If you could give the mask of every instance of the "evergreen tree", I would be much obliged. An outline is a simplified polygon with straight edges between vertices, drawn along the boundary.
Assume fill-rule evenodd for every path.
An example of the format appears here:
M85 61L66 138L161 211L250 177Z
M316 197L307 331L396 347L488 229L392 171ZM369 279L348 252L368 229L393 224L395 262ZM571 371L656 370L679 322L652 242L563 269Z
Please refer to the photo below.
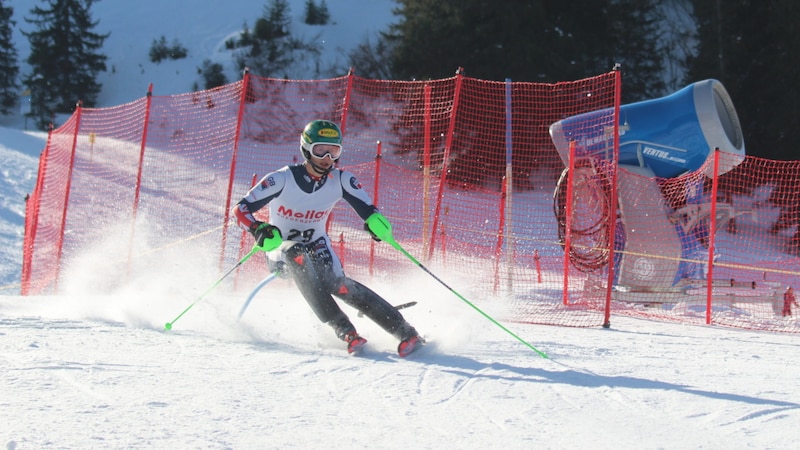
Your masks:
M794 0L773 0L768 2L741 0L729 2L692 0L698 25L698 44L696 54L690 61L687 83L712 78L720 80L731 95L743 129L747 153L769 159L786 160L800 160L800 135L792 131L800 128L800 112L797 107L800 102L800 93L795 88L800 82L800 37L793 28L800 19L800 10Z
M657 46L656 52L663 57L659 77L665 82L665 93L672 93L684 87L686 79L687 62L694 51L697 39L697 33L691 0L666 0L657 5L655 12L657 25L655 30Z
M202 76L204 80L204 90L212 89L224 85L228 83L227 77L225 76L223 67L220 63L215 63L208 59L205 59L202 64L202 67L197 70Z
M287 0L270 0L269 4L265 6L262 16L257 19L252 35L252 45L236 57L240 71L247 68L256 75L266 77L289 77L291 70L296 63L309 55L313 57L321 54L318 45L302 41L293 37L291 33L291 24L290 9Z
M391 65L392 50L388 41L384 36L379 36L374 43L367 36L364 40L348 53L348 58L349 66L355 69L356 73L361 77L375 79L392 79L392 74L389 69Z
M327 4L325 0L321 0L321 1L317 8L318 20L318 25L325 25L329 23L330 19L330 13Z
M265 6L263 16L256 20L255 29L255 37L263 41L272 41L289 36L291 23L290 8L287 0L270 0L269 6Z
M398 0L399 6L395 12L400 16L400 21L392 25L386 36L394 50L391 70L395 77L401 79L433 79L451 77L458 67L465 67L470 76L501 81L508 77L518 80L527 80L548 78L544 62L549 41L549 31L543 16L544 5L542 0L501 2L485 0Z
M320 4L318 5L315 0L306 0L305 7L305 16L304 23L311 25L326 25L330 19L330 14L325 0L322 0Z
M45 5L34 7L30 12L33 17L24 20L36 26L36 31L23 34L30 40L31 52L27 60L33 71L23 79L23 83L31 90L31 109L30 116L34 117L39 127L44 128L51 121L55 113L71 113L79 100L87 107L95 107L96 99L101 90L101 86L96 80L97 73L106 70L106 56L99 53L104 41L109 36L92 32L99 22L92 21L90 10L94 0L41 0Z
M664 25L657 21L661 17L656 0L619 0L609 5L609 15L613 18L607 26L614 52L599 60L596 68L602 73L602 67L610 68L616 63L621 64L623 74L622 87L622 102L627 103L659 97L665 94L666 87L661 50L663 44L659 43L659 27Z
M12 42L12 26L16 24L11 18L13 14L13 8L5 6L2 0L0 0L0 114L7 115L11 113L11 108L15 107L19 94L19 86L17 82L17 76L19 72L19 67L17 61L17 52Z
M399 79L451 77L456 68L463 66L471 77L500 81L509 78L515 81L553 82L578 79L610 71L616 62L623 62L631 99L645 97L663 90L663 83L658 75L660 63L653 32L655 24L653 11L655 0L617 0L601 2L594 0L539 0L498 2L491 0L398 0L399 6L396 11L401 20L391 26L386 36L393 48L391 73Z
M306 0L305 5L305 16L304 23L311 25L315 25L319 23L319 14L318 7L314 0Z

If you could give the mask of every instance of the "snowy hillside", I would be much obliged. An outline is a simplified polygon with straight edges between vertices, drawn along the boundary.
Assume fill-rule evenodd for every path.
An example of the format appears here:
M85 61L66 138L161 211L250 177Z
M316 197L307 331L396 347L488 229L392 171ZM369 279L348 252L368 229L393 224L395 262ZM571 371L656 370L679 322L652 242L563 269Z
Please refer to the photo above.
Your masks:
M104 90L98 99L98 106L105 107L123 104L145 96L150 83L154 84L154 95L167 95L191 92L194 83L202 84L198 69L206 59L222 64L230 81L240 80L241 76L234 64L232 52L225 49L225 41L243 31L245 24L251 29L269 1L231 0L223 2L212 0L193 0L189 2L174 0L139 0L135 3L122 1L95 1L91 9L93 17L99 23L94 32L110 33L101 52L108 57L107 63L108 70L97 78ZM325 67L337 65L345 70L338 76L345 75L348 67L346 53L368 38L374 42L378 32L383 31L396 19L391 10L397 6L393 0L326 0L332 18L326 26L311 26L303 23L305 0L288 0L292 18L291 33L295 37L318 44L322 50L322 62ZM28 69L24 63L29 53L29 45L21 31L32 31L31 25L24 21L33 5L32 0L5 0L5 4L15 9L13 18L17 23L14 38L22 65L21 71L26 74ZM176 40L188 50L188 58L151 63L148 56L151 44L163 36L170 45Z

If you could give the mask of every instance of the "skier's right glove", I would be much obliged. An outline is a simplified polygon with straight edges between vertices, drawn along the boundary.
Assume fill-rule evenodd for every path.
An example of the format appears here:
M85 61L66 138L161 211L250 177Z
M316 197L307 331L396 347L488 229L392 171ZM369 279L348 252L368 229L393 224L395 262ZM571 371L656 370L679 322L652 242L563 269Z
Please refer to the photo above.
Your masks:
M273 250L279 246L283 240L279 229L271 224L262 222L255 222L251 228L251 233L253 234L257 247L264 252Z

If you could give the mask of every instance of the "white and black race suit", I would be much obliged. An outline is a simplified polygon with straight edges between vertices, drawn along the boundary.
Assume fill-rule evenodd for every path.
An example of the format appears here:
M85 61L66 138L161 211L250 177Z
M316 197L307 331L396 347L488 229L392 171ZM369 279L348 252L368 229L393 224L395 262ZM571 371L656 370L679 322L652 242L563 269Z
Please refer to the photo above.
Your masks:
M252 231L257 221L252 214L268 204L269 210L269 222L279 229L284 240L280 247L267 254L270 270L281 270L285 267L299 289L320 320L333 326L340 337L355 328L330 295L336 296L363 313L387 331L402 340L416 332L403 318L397 310L369 288L345 276L341 262L332 248L331 241L325 230L329 214L339 200L344 199L364 221L378 210L352 173L336 168L323 177L317 178L310 176L302 164L284 167L263 177L236 206L234 213L241 227Z

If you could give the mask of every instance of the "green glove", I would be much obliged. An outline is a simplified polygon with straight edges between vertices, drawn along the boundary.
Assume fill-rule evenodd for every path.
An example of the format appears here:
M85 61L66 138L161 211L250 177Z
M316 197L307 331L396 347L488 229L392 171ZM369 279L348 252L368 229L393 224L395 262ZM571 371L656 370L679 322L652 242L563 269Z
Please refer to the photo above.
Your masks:
M276 227L268 223L259 223L252 232L256 242L255 246L260 250L267 252L271 251L279 247L282 242L282 237L279 229Z
M377 211L371 215L366 219L365 224L366 227L371 234L382 241L393 242L392 231L391 225L386 217Z

